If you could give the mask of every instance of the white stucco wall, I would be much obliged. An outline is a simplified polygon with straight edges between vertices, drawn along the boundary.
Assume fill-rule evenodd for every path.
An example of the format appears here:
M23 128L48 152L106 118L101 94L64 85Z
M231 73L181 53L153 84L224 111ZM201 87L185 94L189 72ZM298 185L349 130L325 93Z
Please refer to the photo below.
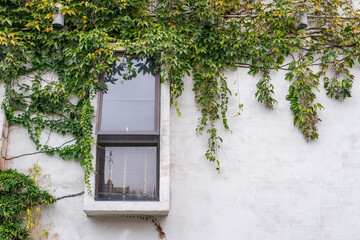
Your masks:
M338 102L327 97L323 89L317 94L318 100L326 108L318 114L324 122L318 124L320 137L317 141L307 143L293 124L293 117L285 98L289 85L281 72L272 75L278 104L273 111L268 110L255 99L256 86L257 79L246 74L247 70L240 68L237 72L226 72L234 96L237 91L239 96L231 98L228 116L232 133L221 130L220 134L224 140L218 155L221 162L221 174L216 173L215 166L204 158L207 142L206 134L196 137L195 130L200 113L196 111L190 78L186 79L185 91L178 103L184 118L178 118L174 109L171 110L170 123L170 160L171 164L170 181L170 211L168 216L159 218L168 240L199 239L294 240L358 240L360 235L360 125L360 84L355 82L353 89L353 97L343 102ZM138 220L118 217L87 217L83 210L83 196L61 200L53 205L44 208L42 212L44 225L49 223L50 238L67 240L78 239L88 240L107 239L132 240L159 239L156 229L152 223ZM26 172L35 161L51 176L51 181L56 197L84 191L83 170L77 161L37 154L11 160L9 166ZM28 138L26 130L14 125L11 129L8 153L9 157L36 151ZM244 110L240 117L234 117L239 101L244 104ZM355 76L360 76L360 66L356 66Z

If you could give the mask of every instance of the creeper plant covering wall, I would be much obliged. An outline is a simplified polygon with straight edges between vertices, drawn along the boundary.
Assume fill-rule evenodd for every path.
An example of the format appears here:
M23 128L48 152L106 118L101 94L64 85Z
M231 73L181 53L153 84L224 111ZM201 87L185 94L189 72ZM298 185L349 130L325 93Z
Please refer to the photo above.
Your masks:
M320 120L317 111L323 108L315 99L322 80L328 96L340 100L350 97L354 76L349 73L355 61L359 61L359 12L353 8L351 1L331 0L277 0L272 2L264 1L236 0L221 1L215 0L160 0L156 1L142 0L100 0L96 1L76 0L55 1L51 0L0 0L0 78L6 87L2 106L10 123L24 126L39 151L49 154L58 154L64 158L78 158L85 169L85 181L89 188L89 174L94 171L91 154L94 108L91 103L98 89L107 87L98 83L99 74L110 69L116 58L113 51L122 48L128 53L143 56L158 55L157 62L161 68L162 80L170 83L172 101L177 109L176 99L184 92L184 75L192 75L195 100L200 109L201 115L196 131L208 133L209 148L204 155L219 167L216 150L222 140L216 127L216 122L221 120L225 129L229 129L227 121L228 100L231 94L223 73L225 69L249 68L249 74L259 76L253 80L258 89L255 95L259 102L272 110L276 101L270 75L272 71L285 70L289 88L287 99L294 117L294 123L308 141L318 138L316 123ZM60 146L52 146L40 141L44 131L52 131L72 136L74 140ZM59 4L63 5L59 8L65 16L65 29L53 30L52 23ZM298 30L297 21L303 13L308 13L309 25L306 29ZM55 73L59 79L49 81L43 76L50 72ZM320 70L315 73L313 66L318 66ZM20 81L25 76L30 80Z

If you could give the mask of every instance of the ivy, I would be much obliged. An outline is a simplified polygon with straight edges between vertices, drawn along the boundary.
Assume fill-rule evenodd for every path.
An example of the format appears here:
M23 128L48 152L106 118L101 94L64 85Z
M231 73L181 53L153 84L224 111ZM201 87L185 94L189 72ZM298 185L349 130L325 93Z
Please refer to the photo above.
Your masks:
M113 52L125 49L127 54L138 54L142 56L157 56L157 62L160 67L163 82L170 82L171 101L182 116L176 100L183 94L185 76L192 76L195 99L201 114L197 128L197 132L207 134L209 147L204 155L220 169L220 163L217 157L217 150L222 141L216 122L221 121L225 129L230 130L227 119L228 101L232 94L223 73L227 69L234 70L238 67L249 68L249 73L259 80L253 82L257 88L255 95L258 101L270 109L275 109L277 103L271 77L274 71L287 71L286 78L289 82L289 92L287 96L294 119L294 123L308 141L318 138L317 124L320 120L318 111L323 108L316 100L316 95L323 83L327 96L341 101L350 96L354 78L350 71L355 62L360 60L359 50L360 16L350 1L342 0L284 0L266 1L230 0L226 1L212 0L154 0L102 0L97 1L75 0L70 1L38 0L0 0L0 79L5 85L5 95L2 106L10 123L24 126L39 151L51 154L57 154L64 158L80 159L85 171L85 181L90 191L89 176L95 172L92 162L91 147L95 144L92 138L94 109L91 103L98 90L106 87L98 83L99 74L111 70L111 65L118 59ZM48 131L70 136L75 140L59 146L52 146L42 140L44 133ZM54 30L52 26L54 12L58 10L58 3L66 21L64 30ZM299 30L298 20L305 12L309 17L309 27Z
M15 170L9 169L4 171L0 171L0 238L4 240L11 240L30 239L29 230L28 228L23 226L23 218L21 214L27 211L29 212L33 206L46 203L47 204L53 203L55 200L50 194L45 191L40 189L38 185L35 183L34 179L27 175L18 172Z

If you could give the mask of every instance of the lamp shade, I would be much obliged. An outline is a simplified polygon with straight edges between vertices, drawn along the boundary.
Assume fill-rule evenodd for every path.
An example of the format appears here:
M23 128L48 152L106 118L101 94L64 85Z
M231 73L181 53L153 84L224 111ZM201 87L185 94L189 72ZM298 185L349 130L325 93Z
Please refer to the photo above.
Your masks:
M299 21L297 25L297 29L299 30L304 29L308 26L307 15L307 13L302 13L300 16Z
M62 13L61 9L59 8L63 6L61 4L57 4L57 6L59 9L55 14L55 18L53 22L52 23L54 29L62 29L64 27L64 23L65 17Z

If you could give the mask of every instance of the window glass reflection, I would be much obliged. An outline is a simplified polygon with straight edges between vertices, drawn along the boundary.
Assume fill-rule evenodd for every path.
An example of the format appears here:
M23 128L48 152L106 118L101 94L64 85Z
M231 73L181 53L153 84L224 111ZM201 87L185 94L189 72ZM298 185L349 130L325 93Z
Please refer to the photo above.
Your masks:
M146 58L142 59L134 57L130 58L125 57L113 65L112 70L106 74L105 81L107 88L103 95L101 122L101 131L155 131L155 62L153 58Z

